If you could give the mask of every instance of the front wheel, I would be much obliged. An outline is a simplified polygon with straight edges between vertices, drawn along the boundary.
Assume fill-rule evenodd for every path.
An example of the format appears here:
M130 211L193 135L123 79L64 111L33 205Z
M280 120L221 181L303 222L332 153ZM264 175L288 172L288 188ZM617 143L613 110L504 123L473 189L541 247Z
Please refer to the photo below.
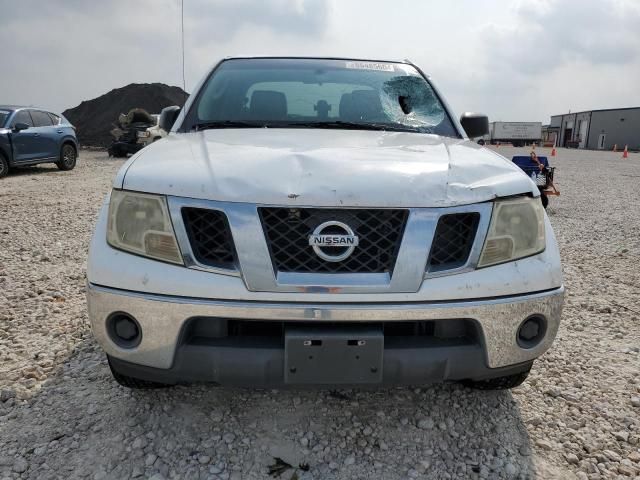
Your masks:
M4 155L0 152L0 178L2 178L8 175L9 169L9 164L7 160Z
M482 390L502 390L515 388L521 385L529 375L531 367L526 370L515 374L483 380L465 380L461 383L467 387Z
M77 154L76 150L74 146L70 144L64 144L61 150L60 157L59 161L56 164L60 170L67 171L71 170L75 167L77 158Z

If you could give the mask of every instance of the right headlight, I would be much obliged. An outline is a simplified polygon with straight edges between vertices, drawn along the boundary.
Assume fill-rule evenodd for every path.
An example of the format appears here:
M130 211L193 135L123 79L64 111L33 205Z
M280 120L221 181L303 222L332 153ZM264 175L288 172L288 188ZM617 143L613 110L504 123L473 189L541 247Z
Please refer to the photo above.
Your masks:
M111 195L108 218L107 241L112 247L159 260L183 265L182 257L176 240L165 197L158 195L140 193L113 189Z
M494 207L490 225L478 266L485 267L502 263L537 254L545 249L544 209L539 198L522 197L516 199L496 201Z

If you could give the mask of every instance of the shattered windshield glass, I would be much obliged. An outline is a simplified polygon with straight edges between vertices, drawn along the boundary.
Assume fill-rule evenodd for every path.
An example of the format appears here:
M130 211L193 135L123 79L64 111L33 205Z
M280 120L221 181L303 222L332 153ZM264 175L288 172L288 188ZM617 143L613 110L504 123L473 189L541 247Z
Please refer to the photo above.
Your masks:
M290 58L286 59L235 59L224 61L205 83L187 116L184 129L263 127L363 129L420 132L455 137L459 136L442 104L429 83L413 66L402 63Z

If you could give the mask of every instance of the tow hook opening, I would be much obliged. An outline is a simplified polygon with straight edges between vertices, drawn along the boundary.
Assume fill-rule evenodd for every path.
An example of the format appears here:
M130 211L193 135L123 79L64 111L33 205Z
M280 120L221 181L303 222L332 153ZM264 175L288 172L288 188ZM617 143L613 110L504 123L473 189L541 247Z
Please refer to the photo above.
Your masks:
M522 348L529 349L538 345L545 336L547 323L545 317L538 315L532 315L523 321L519 327L517 333L517 343Z
M123 312L117 312L112 314L111 314L107 320L107 330L110 337L113 342L120 347L129 349L137 347L140 343L142 338L142 332L138 322L133 316Z

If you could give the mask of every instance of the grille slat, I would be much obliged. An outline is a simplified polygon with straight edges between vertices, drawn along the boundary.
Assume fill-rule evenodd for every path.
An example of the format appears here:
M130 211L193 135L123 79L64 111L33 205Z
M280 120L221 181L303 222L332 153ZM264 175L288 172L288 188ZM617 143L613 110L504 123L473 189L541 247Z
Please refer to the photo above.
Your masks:
M480 214L476 212L467 212L469 213L449 214L441 216L438 222L432 245L428 263L428 270L431 272L443 271L461 267L467 263L475 238L480 218Z
M235 269L236 255L234 245L226 215L222 211L198 208L184 207L182 211L183 220L194 256L199 263L213 267L229 269Z
M292 208L267 207L258 209L275 271L286 272L313 273L392 273L402 238L408 214L407 210L380 209L374 210L346 209L316 209L310 208L298 209ZM348 258L339 262L329 262L319 258L308 243L308 239L318 225L329 220L340 221L350 226L359 238L359 244ZM336 247L335 254L339 253L341 247Z
M327 209L272 207L258 208L274 269L281 272L316 273L388 273L392 275L408 216L408 210L396 209ZM182 216L194 257L201 264L218 268L237 269L237 257L227 218L223 211L199 208L183 207ZM427 270L431 272L440 272L464 266L468 260L476 235L481 215L477 211L443 215L439 219L428 259ZM329 262L317 256L307 241L317 226L329 220L340 221L350 226L359 238L359 244L348 258L340 262ZM345 247L331 247L336 255Z

